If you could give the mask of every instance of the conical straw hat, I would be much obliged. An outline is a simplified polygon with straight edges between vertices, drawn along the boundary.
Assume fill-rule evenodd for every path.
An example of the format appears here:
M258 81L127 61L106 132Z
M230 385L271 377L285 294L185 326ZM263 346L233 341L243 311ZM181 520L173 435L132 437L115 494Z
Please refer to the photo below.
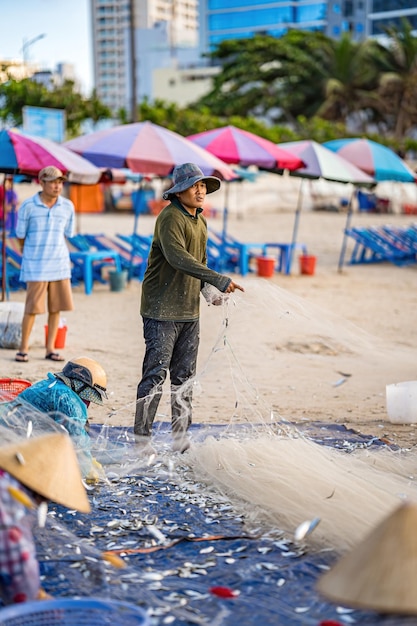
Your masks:
M47 499L63 505L69 508L85 512L90 512L90 506L86 492L82 482L82 478L75 450L69 436L64 433L54 433L35 437L8 444L0 447L0 466L24 485Z
M317 590L332 601L349 606L375 610L382 613L409 614L417 614L417 505L413 503L404 503L381 523L358 545L349 553L340 559L335 566L319 579Z

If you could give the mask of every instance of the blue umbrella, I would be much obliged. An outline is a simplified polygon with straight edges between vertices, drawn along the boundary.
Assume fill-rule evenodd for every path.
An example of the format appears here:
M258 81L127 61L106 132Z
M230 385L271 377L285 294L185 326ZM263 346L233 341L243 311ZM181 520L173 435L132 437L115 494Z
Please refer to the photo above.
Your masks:
M374 178L376 182L388 181L408 183L416 181L416 175L400 157L391 149L383 145L368 139L352 138L327 141L324 146L343 157ZM344 239L339 261L339 272L342 269L346 247L347 231L350 226L352 215L351 209L349 210L346 223Z
M411 169L393 150L383 145L368 139L354 138L347 138L329 141L323 144L327 148L338 154L375 179L376 182L388 181L407 182L415 182L416 174Z
M298 198L293 229L290 268L291 268L294 253L298 234L298 228L301 210L302 190L303 178L314 179L322 179L335 182L368 185L375 182L372 178L354 165L349 161L340 156L335 154L324 146L314 141L308 140L301 140L292 142L282 143L279 146L297 156L305 163L305 167L299 169L291 172L291 175L302 178Z

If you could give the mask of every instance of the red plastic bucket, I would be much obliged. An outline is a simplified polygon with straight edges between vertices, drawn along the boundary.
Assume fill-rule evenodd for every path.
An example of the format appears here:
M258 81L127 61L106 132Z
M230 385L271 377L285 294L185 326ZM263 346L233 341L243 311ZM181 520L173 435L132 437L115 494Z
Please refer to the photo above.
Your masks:
M315 271L317 257L309 255L302 255L299 257L300 269L300 273L306 275L314 275Z
M257 264L257 275L261 277L266 277L268 278L273 276L275 267L275 260L273 257L264 256L256 258Z
M65 348L66 335L67 331L67 326L63 326L58 328L57 334L54 347L56 349L61 349ZM46 325L44 326L45 332L45 345L47 344L48 338L48 326Z

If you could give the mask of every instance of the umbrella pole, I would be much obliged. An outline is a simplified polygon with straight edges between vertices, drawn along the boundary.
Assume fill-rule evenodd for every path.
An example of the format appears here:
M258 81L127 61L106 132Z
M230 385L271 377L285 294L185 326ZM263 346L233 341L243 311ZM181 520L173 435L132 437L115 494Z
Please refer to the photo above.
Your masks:
M76 230L77 234L81 234L81 228L80 207L80 202L81 204L80 195L80 185L76 185L77 193L77 197L76 218Z
M223 264L225 260L227 243L228 216L229 189L230 184L227 180L226 184L224 209L223 214L222 238L221 251L221 267L223 270Z
M341 273L343 269L345 255L346 251L347 243L347 237L348 239L347 231L350 227L353 215L352 201L353 199L354 192L353 190L350 198L347 215L344 231L344 236L341 250L339 260L338 268L338 272Z
M3 192L2 207L3 211L2 216L2 301L4 302L6 300L7 286L6 288L7 278L7 266L6 243L6 184L5 186L6 175L4 175L3 182Z
M134 220L133 232L132 236L130 261L128 273L128 282L130 283L132 276L133 270L134 252L135 236L137 233L138 221L139 217L140 197L140 192L142 188L142 180L139 180L138 183L137 193L133 204Z
M297 204L295 215L291 245L290 261L288 269L288 273L291 273L291 269L298 235L298 229L300 217L301 209L302 209L303 189L304 179L302 178L299 190Z

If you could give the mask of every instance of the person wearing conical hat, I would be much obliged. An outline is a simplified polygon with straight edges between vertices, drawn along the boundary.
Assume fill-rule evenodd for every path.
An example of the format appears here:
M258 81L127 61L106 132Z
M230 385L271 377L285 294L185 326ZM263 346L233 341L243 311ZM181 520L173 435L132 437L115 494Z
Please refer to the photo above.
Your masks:
M37 382L27 388L16 397L18 402L24 401L41 411L46 413L58 423L64 426L72 438L79 457L80 464L83 475L92 479L98 478L97 471L101 466L92 458L90 449L91 443L87 430L88 426L88 408L91 402L101 405L106 397L107 377L101 365L96 360L83 356L68 361L61 372L53 373L48 373L47 378Z
M63 432L49 434L10 442L0 447L0 603L11 604L39 599L48 595L41 589L38 563L32 529L36 520L36 511L38 511L38 524L43 525L46 519L47 502L51 500L64 506L86 513L90 512L90 506L73 445L67 433ZM2 429L1 438L3 442L8 436L7 429Z

